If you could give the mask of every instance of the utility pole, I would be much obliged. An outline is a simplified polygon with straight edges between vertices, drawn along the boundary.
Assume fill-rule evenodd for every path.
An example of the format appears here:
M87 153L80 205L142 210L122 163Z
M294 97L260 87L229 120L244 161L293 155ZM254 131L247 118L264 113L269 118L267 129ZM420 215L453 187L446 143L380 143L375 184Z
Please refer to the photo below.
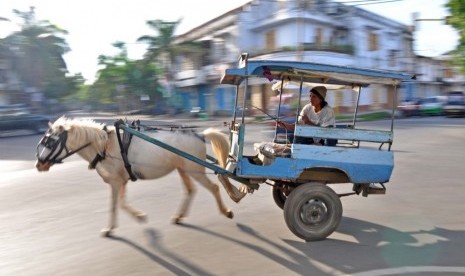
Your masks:
M303 61L304 57L305 45L305 15L308 9L312 9L314 6L314 1L312 0L296 0L297 8L297 13L298 13L296 22L297 32L296 30L297 36L297 60L299 61Z
M418 30L418 22L427 22L444 21L447 19L445 18L419 18L419 13L417 12L413 13L412 14L412 35L413 43L415 40L415 32L419 31ZM414 91L410 90L415 88L409 87L408 90L409 98L413 92ZM414 49L412 49L414 53L414 57L413 61L415 61L415 54Z

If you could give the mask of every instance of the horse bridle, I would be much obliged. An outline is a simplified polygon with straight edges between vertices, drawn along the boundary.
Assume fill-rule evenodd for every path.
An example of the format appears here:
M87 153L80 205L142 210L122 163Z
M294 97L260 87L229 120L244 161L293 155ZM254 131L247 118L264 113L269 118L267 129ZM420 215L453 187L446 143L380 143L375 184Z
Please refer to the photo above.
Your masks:
M54 135L51 133L47 132L41 140L37 146L37 151L36 156L39 161L43 163L49 162L53 164L62 163L64 159L83 149L91 144L90 142L83 145L75 150L69 150L66 145L67 137L67 131L64 131L58 135ZM50 151L46 157L42 159L40 157L40 153L43 148L47 148ZM67 153L62 157L60 158L60 156L64 150Z

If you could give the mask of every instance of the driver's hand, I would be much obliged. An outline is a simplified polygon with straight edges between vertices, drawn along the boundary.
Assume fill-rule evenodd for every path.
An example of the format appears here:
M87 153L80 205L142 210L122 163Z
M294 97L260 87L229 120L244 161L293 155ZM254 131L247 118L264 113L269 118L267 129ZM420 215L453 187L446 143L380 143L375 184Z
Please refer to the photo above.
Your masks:
M312 123L310 119L309 119L307 115L303 115L302 118L302 119L305 124L312 125Z

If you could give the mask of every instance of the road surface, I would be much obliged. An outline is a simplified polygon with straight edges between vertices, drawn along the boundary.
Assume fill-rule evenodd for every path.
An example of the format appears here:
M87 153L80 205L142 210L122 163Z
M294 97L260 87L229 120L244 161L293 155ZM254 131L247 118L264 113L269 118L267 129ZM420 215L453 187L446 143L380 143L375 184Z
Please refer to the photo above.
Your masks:
M182 226L170 224L170 217L178 208L183 192L179 177L175 172L159 180L139 181L129 184L128 201L148 213L149 221L145 224L139 224L124 213L119 212L119 227L112 238L101 238L99 230L107 225L110 191L94 171L87 171L87 164L75 155L46 173L39 173L34 169L35 148L40 136L6 135L0 139L0 275L243 275L404 275L411 272L420 275L465 275L465 259L462 252L465 247L465 143L465 119L433 117L398 120L393 148L395 152L395 168L386 195L354 196L342 198L344 212L340 227L324 241L307 243L294 236L286 227L282 211L273 202L269 187L263 186L238 204L230 201L222 189L223 199L236 215L233 220L220 216L213 198L206 190L199 186L189 215ZM267 139L267 134L253 125L247 138L251 142ZM382 126L387 122L370 122L367 126Z

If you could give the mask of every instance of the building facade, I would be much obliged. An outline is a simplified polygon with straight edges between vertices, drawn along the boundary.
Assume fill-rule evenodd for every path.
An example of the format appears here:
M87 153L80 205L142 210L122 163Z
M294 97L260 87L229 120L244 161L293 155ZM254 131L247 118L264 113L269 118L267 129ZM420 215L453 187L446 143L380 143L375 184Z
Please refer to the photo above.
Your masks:
M0 106L4 106L22 102L24 100L24 96L21 92L21 87L20 82L17 76L11 68L11 63L6 59L0 59Z
M356 7L328 0L283 1L252 1L226 13L176 38L175 43L190 41L200 41L204 47L206 55L200 56L179 55L174 66L176 72L175 77L176 94L185 110L197 106L212 114L220 113L231 114L234 102L234 88L220 85L219 81L225 69L236 65L241 53L248 52L251 59L267 59L324 63L414 73L424 67L416 66L416 58L413 51L413 28ZM392 108L392 87L373 85L368 88L370 93L362 93L360 100L361 111L374 108ZM266 110L270 99L274 94L269 83L263 82L255 85L250 99L253 105ZM328 93L328 101L339 113L349 110L353 107L356 96L346 93ZM408 83L401 86L397 100L414 95L417 88L416 83Z

